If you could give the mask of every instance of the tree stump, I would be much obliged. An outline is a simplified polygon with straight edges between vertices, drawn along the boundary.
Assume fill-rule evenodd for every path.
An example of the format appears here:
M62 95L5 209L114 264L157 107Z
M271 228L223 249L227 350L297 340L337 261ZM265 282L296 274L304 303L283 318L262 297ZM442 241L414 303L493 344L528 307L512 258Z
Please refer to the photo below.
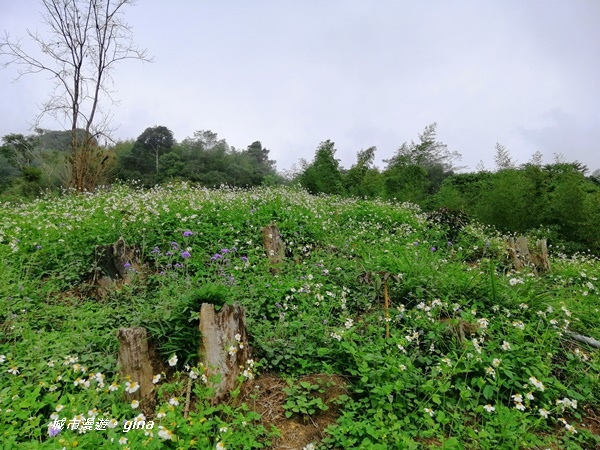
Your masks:
M523 237L518 237L516 240L512 237L507 240L508 246L508 252L514 267L516 271L519 271L526 267L531 265L531 256L529 252L527 238Z
M537 274L548 272L550 270L550 266L547 249L546 239L538 240L536 244L536 251L530 252L527 237L519 237L516 240L510 237L507 241L509 256L516 271L520 271L525 267L530 267Z
M93 282L97 287L97 292L100 297L104 297L119 283L128 284L135 273L139 272L141 265L141 251L139 246L131 246L127 245L122 237L112 244L99 246L95 248Z
M128 399L145 400L143 405L145 410L154 408L154 384L151 382L155 374L160 373L160 368L154 366L152 360L147 338L147 332L145 328L141 327L135 327L133 328L122 328L118 330L119 349L118 358L119 372L121 379L130 381L131 383L135 382L139 384L139 388L136 392L130 393L125 392Z
M201 359L207 370L208 384L216 390L212 403L217 403L238 387L238 378L245 368L250 356L245 320L245 313L243 307L239 306L223 305L220 311L216 312L213 304L203 303L201 307L200 322L200 329L202 340L200 351ZM220 380L214 381L214 375L220 375Z
M545 273L549 272L551 268L549 260L547 247L547 243L546 239L541 239L536 242L536 251L531 255L533 263L539 273Z
M284 262L285 254L285 245L281 237L279 229L273 224L262 228L262 232L263 244L267 254L271 267L276 270L279 265Z

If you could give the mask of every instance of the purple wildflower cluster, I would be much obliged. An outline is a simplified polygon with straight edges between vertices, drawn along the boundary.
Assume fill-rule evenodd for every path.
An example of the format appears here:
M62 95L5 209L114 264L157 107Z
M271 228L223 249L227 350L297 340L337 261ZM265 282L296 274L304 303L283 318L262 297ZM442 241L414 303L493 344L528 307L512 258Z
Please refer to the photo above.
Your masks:
M230 248L222 248L210 258L212 262L216 263L215 267L217 267L220 275L226 278L227 283L231 285L235 283L235 277L232 275L227 273L226 270L231 264L235 253L237 252L237 248L235 246ZM248 264L248 256L243 255L239 258L244 264Z

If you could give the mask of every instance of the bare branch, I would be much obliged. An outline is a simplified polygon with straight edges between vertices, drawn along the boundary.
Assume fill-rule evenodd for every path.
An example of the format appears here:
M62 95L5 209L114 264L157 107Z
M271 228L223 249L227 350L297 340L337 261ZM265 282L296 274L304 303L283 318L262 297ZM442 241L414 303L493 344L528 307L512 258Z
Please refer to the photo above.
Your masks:
M61 122L66 121L65 126L72 134L72 154L71 159L72 171L70 185L79 190L91 189L99 174L93 171L102 169L103 164L92 160L97 153L97 137L103 136L109 139L109 125L110 111L100 108L104 101L115 104L107 84L112 82L111 72L116 64L127 59L134 59L150 62L147 51L134 46L131 27L123 20L124 8L134 4L133 0L40 0L43 7L43 19L48 33L44 35L27 30L27 37L39 48L37 53L26 50L21 44L21 40L14 40L6 33L0 40L0 58L4 59L0 67L15 65L19 67L17 80L27 74L48 73L51 77L54 87L47 100L42 103L36 124L47 114ZM104 162L106 155L101 155Z

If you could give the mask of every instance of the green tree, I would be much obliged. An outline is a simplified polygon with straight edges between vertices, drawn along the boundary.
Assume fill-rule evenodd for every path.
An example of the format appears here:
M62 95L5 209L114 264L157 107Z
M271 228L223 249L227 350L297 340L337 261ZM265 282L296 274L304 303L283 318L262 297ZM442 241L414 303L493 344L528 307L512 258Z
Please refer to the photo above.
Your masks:
M161 156L170 151L175 143L174 135L171 130L164 126L155 126L144 129L144 131L137 139L132 150L132 154L139 158L140 166L145 169L149 166L148 161L150 160L149 155L154 163L153 167L157 175L159 172L159 160Z
M357 162L343 175L343 179L346 192L352 196L373 198L382 194L383 188L383 179L378 169L373 166L375 157L376 147L371 147L365 150L362 150L357 153Z
M510 155L510 153L507 148L499 143L496 143L495 148L496 151L494 159L496 165L496 169L499 171L503 170L512 169L516 167L515 163Z
M6 190L14 181L18 179L21 174L21 172L13 166L7 158L0 153L0 192Z
M386 198L421 204L425 201L428 195L428 188L430 184L427 171L425 168L419 165L411 164L407 165L398 165L388 168L384 173L384 185Z
M10 172L14 174L15 169L28 185L26 190L28 196L47 188L57 187L69 177L65 170L65 162L69 154L68 144L69 132L36 129L36 135L9 134L3 137L0 153L12 168Z
M0 148L0 154L5 157L9 164L18 170L22 170L27 167L32 166L38 157L39 136L32 135L26 136L22 134L9 134L2 137L2 145Z
M424 202L428 195L435 194L441 186L444 179L451 175L457 169L454 165L454 161L462 157L458 152L448 150L447 145L438 141L436 131L437 123L427 126L419 136L419 142L403 143L392 158L385 160L387 164L383 174L385 179L386 193L388 197L404 198L409 197L414 201ZM409 189L408 183L415 183L413 187ZM424 170L415 169L418 167ZM403 181L402 177L407 177Z
M245 152L251 163L252 171L251 181L250 185L255 186L262 184L266 177L272 177L276 175L275 165L275 161L269 159L269 150L263 147L260 141L256 141L250 144Z
M314 194L320 193L331 194L337 194L339 195L344 193L342 177L339 166L339 161L335 157L336 150L335 145L331 140L326 140L320 144L316 151L313 162L307 166L299 177L300 184L310 192Z
M482 192L479 198L479 202L475 208L476 216L485 223L492 224L505 232L524 232L535 225L536 218L529 214L530 209L529 197L535 189L534 183L525 176L523 172L516 169L506 169L493 175L482 187Z
M177 152L171 151L160 156L159 162L159 166L158 181L162 182L165 181L178 179L182 179L185 167L185 163Z
M550 178L548 189L548 202L545 211L544 220L547 224L558 226L562 236L568 240L577 241L581 241L583 227L585 222L586 204L586 180L582 172L574 166L566 164L548 165Z
M419 142L404 142L391 159L385 161L390 168L392 166L415 165L427 168L440 165L444 171L449 172L455 170L454 163L455 160L460 160L461 156L458 152L449 150L446 144L437 141L436 122L425 127L423 133L419 134Z
M597 185L600 186L600 169L596 169L589 177L589 179Z

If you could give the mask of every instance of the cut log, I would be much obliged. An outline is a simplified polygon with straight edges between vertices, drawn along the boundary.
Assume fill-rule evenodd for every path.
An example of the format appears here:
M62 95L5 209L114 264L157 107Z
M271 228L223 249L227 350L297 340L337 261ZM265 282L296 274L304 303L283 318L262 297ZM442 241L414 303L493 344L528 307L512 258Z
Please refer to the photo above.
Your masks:
M160 372L160 368L154 367L152 361L147 338L147 332L145 328L141 327L136 327L132 328L122 328L118 330L119 350L118 357L119 373L122 380L138 383L140 387L136 392L130 393L125 392L128 399L145 400L142 406L152 409L154 405L154 385L152 381L154 375Z
M284 261L285 255L285 245L281 237L279 229L274 225L272 224L262 228L262 232L263 244L267 254L272 269L277 270L279 265Z
M204 303L201 307L200 322L200 330L202 338L202 343L200 351L200 358L207 370L208 380L208 385L215 389L213 403L218 403L239 386L238 377L243 373L250 356L245 320L245 313L242 306L223 305L220 311L216 312L213 304ZM221 379L214 380L218 374Z

